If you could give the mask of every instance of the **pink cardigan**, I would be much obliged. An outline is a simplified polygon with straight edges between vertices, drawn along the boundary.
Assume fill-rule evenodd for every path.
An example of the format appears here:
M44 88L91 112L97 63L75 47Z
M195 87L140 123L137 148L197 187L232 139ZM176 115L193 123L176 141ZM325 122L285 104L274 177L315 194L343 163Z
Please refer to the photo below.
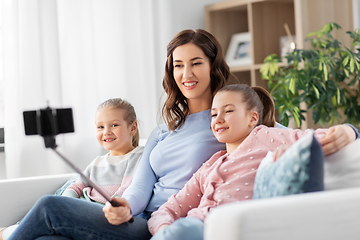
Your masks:
M170 224L179 218L189 216L195 217L204 220L207 214L212 208L222 204L250 199L252 198L254 182L257 169L261 161L266 155L268 151L273 151L282 144L286 144L290 145L306 133L300 130L271 128L264 126L257 126L250 134L231 154L227 154L226 151L220 151L214 154L193 176L179 193L171 196L166 203L161 206L158 210L154 212L148 222L148 226L151 233L155 234L161 225L165 224ZM315 136L319 139L325 136L327 129L319 129L315 131Z

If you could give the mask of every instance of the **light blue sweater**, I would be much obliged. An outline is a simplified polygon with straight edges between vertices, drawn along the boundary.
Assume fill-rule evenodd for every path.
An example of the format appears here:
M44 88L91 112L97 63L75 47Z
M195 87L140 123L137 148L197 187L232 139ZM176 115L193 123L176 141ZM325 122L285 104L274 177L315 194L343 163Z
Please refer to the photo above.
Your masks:
M158 209L171 195L176 193L183 188L186 183L204 162L208 160L214 153L221 150L225 150L225 144L218 142L214 136L210 128L210 124L211 120L210 111L206 110L188 116L183 126L175 131L169 131L165 124L155 128L148 139L141 159L139 163L132 183L125 191L123 196L130 203L132 214L136 215L145 210L152 212Z

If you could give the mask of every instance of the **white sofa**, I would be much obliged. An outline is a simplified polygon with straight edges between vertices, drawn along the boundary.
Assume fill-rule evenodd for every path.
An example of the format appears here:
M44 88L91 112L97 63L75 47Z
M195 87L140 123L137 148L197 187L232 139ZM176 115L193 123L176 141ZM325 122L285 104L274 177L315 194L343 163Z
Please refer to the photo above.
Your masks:
M296 239L317 240L360 239L360 140L356 140L337 153L326 158L325 183L326 191L322 192L301 194L282 197L246 201L219 206L211 211L205 222L205 240L248 240L253 239L260 240L264 239L269 240ZM0 227L10 225L22 218L40 196L53 193L73 175L71 174L17 179L0 181L0 190L2 194L0 201Z
M69 174L52 175L34 177L0 180L0 189L1 193L0 202L0 228L8 226L13 224L20 220L41 196L48 194L52 194L68 180L73 174Z
M205 222L205 240L269 240L319 240L360 239L360 138L346 146L338 152L325 158L325 170L324 182L326 191L321 192L301 194L273 198L252 200L223 205L213 209L209 214Z

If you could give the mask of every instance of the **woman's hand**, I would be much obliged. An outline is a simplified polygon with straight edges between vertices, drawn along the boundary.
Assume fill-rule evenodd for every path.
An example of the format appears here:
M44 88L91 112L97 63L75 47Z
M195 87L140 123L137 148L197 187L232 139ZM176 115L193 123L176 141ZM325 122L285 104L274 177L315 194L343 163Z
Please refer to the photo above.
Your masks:
M130 205L125 198L115 197L113 199L121 205L120 207L113 207L108 201L103 208L103 212L105 213L105 216L110 224L115 225L119 225L130 220L133 217L130 213Z
M355 140L356 136L355 132L354 132L353 128L347 125L335 125L337 126L330 127L324 139L319 140L319 142L322 146L323 151L325 156L331 155L332 154L338 151L346 145L351 142Z

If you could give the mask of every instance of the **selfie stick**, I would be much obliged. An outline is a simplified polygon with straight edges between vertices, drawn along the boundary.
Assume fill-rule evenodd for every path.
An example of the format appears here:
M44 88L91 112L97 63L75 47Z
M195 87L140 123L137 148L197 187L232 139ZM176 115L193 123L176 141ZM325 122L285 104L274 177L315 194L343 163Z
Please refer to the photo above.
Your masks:
M80 174L82 178L86 180L86 181L90 186L98 191L113 207L117 207L122 206L117 202L105 191L99 186L93 182L90 178L83 174L83 172L78 168L70 161L67 158L57 151L57 146L56 142L55 135L59 133L55 123L55 120L52 113L52 109L48 106L45 110L43 108L44 118L42 118L41 111L39 111L39 120L37 123L39 131L38 134L44 138L45 147L53 149L65 162L79 174ZM132 223L134 220L132 217L128 222ZM25 133L28 135L31 133ZM71 116L72 119L72 113ZM26 126L25 129L26 132ZM46 125L44 126L41 125Z
M67 159L60 153L55 149L57 148L52 148L61 158L77 172L84 178L89 185L97 190L106 200L110 202L112 206L116 207L120 206L117 202L110 198L112 197L106 192L102 190L104 189L99 188L90 178L85 175L71 162Z
M56 144L52 147L51 147L60 157L78 173L80 174L82 178L84 178L89 185L95 189L109 202L110 202L113 207L117 207L121 206L120 204L113 199L112 198L110 195L99 186L93 182L90 178L83 174L81 170L75 166L75 165L59 152L57 151L56 146L57 148ZM131 223L135 220L132 218L128 221ZM54 141L55 143L55 138Z

